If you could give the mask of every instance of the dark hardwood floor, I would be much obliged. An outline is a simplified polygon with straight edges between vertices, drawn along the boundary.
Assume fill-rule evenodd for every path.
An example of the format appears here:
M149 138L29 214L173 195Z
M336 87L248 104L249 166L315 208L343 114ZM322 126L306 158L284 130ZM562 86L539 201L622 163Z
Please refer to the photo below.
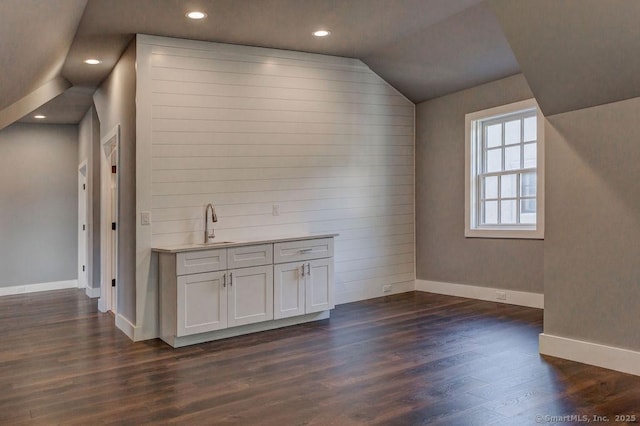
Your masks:
M579 415L608 417L608 424L625 424L616 415L634 416L640 422L640 377L538 355L537 344L542 327L542 311L520 307L424 293L410 293L338 306L329 320L173 350L159 340L133 343L115 327L112 315L97 312L96 303L77 289L0 298L0 425L37 424L131 424L172 423L195 425L234 423L246 425L363 424L411 425L415 424L476 425L578 424L577 419L561 419L565 415Z

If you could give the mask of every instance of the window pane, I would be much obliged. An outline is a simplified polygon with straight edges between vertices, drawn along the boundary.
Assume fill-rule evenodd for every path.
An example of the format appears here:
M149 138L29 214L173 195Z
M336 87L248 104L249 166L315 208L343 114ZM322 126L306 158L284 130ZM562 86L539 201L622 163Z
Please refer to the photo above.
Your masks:
M536 167L537 163L537 143L531 144L524 144L524 168L529 168Z
M498 201L488 201L483 203L483 213L484 219L483 224L498 224Z
M505 165L504 170L512 170L521 168L521 145L513 146L505 148Z
M529 197L536 196L537 185L536 172L527 173L521 174L521 197Z
M525 199L521 201L520 222L524 224L536 224L536 199Z
M488 148L500 146L502 143L502 124L496 124L492 125L486 127L486 147Z
M517 204L516 200L509 200L505 201L501 201L501 224L515 224L517 220L516 212L516 208Z
M500 171L502 170L502 149L495 149L487 151L486 168L486 172L490 173Z
M484 199L491 198L498 198L498 176L490 176L484 178Z
M533 141L537 140L537 117L530 117L525 119L524 120L524 140L525 142L529 141Z
M517 174L511 174L509 175L505 175L501 176L501 198L517 197Z
M505 123L505 144L507 145L520 143L521 139L521 120L516 120L514 121L510 121Z

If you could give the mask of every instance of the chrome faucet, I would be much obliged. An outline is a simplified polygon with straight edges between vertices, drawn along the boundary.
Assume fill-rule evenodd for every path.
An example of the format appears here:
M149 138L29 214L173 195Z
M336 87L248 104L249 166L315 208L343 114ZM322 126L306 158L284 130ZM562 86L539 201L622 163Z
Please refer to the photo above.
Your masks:
M217 222L217 216L213 206L210 202L205 208L204 223L204 244L209 243L215 236L213 225L214 222ZM209 226L208 213L211 209L211 228L209 231Z

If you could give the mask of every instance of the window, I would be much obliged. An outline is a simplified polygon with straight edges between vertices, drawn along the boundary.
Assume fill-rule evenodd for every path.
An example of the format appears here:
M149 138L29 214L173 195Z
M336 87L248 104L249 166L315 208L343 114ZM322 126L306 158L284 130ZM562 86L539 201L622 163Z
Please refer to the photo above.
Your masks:
M466 214L465 237L510 238L543 238L544 234L544 141L543 119L535 100L529 100L468 114L465 118L466 134Z

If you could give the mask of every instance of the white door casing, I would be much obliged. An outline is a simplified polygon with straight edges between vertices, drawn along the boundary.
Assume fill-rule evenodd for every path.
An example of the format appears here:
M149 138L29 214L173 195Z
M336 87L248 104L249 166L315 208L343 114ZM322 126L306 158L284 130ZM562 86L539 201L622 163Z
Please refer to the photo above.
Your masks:
M117 314L117 286L112 288L112 280L117 279L117 258L118 230L112 230L112 222L118 223L118 159L120 132L120 126L116 125L101 141L101 203L100 207L101 251L101 294L98 306L101 312L112 311Z
M87 161L85 160L79 165L78 174L78 288L84 288L88 286L88 237L89 231L88 227L87 188Z

